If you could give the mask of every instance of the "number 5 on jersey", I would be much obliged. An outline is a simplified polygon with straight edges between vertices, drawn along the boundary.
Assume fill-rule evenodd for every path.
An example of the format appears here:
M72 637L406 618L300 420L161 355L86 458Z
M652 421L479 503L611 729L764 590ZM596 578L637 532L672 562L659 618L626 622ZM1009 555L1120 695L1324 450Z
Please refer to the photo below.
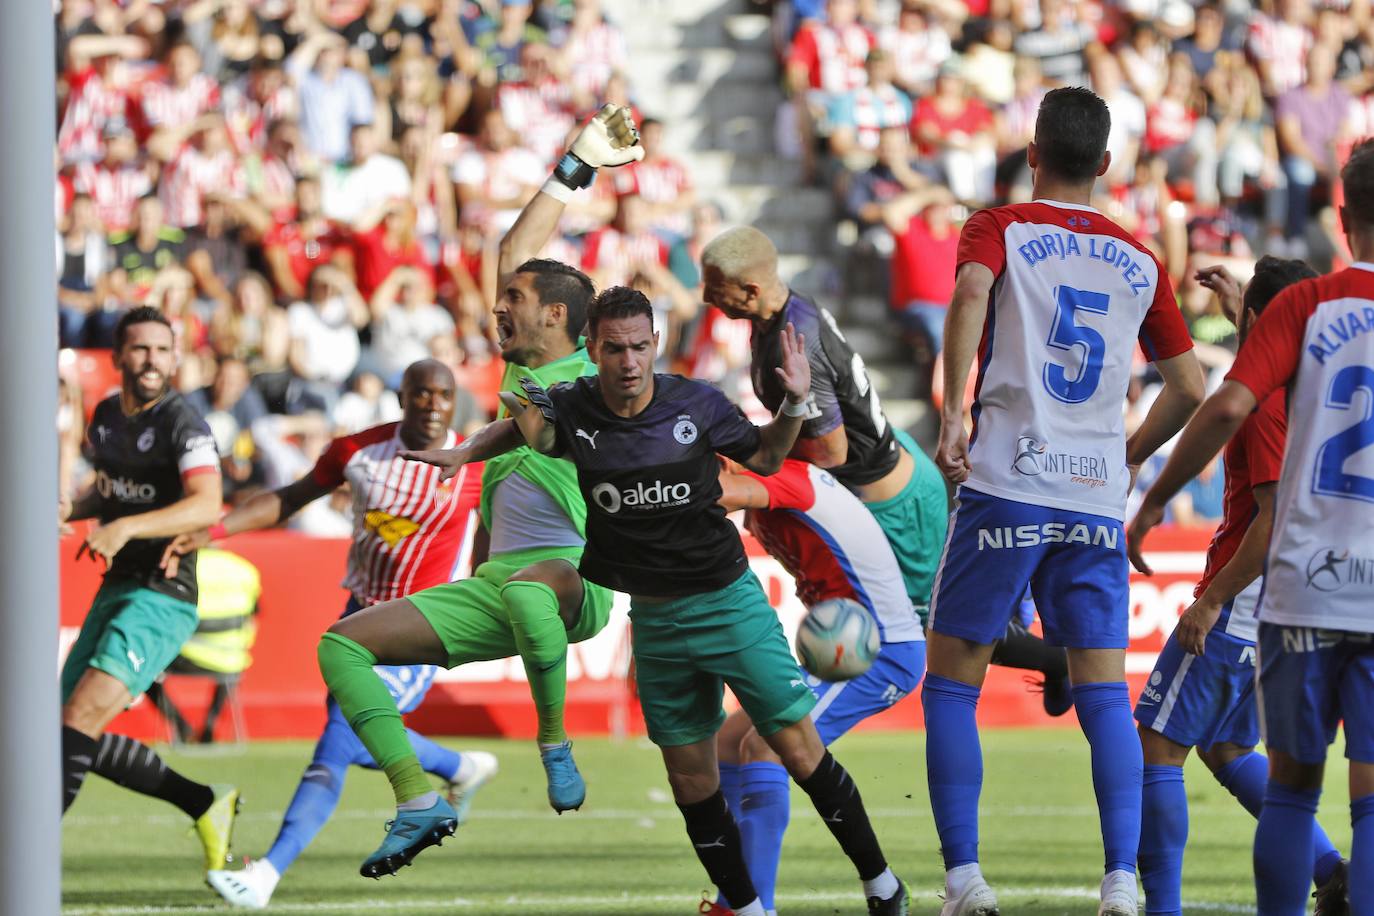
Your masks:
M1101 376L1106 347L1103 337L1095 329L1075 323L1076 313L1080 311L1106 316L1111 301L1107 294L1060 285L1056 288L1057 306L1047 343L1052 350L1071 351L1081 348L1081 368L1075 377L1070 378L1065 366L1051 360L1046 362L1042 377L1045 388L1057 400L1071 404L1081 403L1089 399L1097 389Z

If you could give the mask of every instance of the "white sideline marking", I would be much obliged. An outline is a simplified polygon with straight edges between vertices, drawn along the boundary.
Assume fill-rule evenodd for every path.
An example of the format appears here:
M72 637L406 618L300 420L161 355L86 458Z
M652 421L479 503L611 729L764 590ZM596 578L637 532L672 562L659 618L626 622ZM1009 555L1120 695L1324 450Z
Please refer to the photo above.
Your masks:
M690 904L697 892L685 892L681 894L619 895L571 897L564 895L538 896L511 895L506 897L475 900L459 897L399 900L363 899L335 903L313 902L271 904L272 912L309 913L378 910L403 910L470 909L498 905L517 908L548 907L605 907L609 905ZM64 908L65 916L168 916L225 911L223 907L207 903L203 906L129 906L117 907L83 906ZM993 885L999 899L1099 900L1097 889L1065 887L1022 887ZM851 892L777 893L778 903L835 902L856 902L861 898L857 888ZM1241 914L1254 912L1253 905L1195 902L1184 903L1185 910ZM913 903L939 903L936 894L916 894Z

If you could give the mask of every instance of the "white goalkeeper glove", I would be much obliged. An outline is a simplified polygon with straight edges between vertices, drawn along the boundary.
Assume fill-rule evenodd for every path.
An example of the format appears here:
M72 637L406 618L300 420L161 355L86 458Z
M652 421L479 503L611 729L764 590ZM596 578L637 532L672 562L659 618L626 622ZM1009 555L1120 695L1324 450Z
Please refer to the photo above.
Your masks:
M639 144L639 135L630 109L607 103L583 129L554 170L554 178L571 190L587 187L591 182L597 168L604 166L617 166L644 159L644 149Z

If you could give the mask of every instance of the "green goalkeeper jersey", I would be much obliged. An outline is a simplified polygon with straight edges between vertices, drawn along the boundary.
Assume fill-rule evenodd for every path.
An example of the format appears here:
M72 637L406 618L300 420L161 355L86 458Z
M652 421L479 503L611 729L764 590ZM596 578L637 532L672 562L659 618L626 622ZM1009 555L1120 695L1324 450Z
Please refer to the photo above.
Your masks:
M568 460L546 456L527 446L522 447L487 461L483 475L480 508L482 522L488 530L492 530L491 497L499 483L512 473L518 471L522 477L545 490L572 522L579 535L585 538L586 507L578 486L575 466ZM596 367L587 354L584 341L579 341L579 347L572 354L535 369L508 362L501 384L501 390L523 395L519 382L527 376L546 388L561 382L596 374ZM508 415L502 404L498 411L498 419Z

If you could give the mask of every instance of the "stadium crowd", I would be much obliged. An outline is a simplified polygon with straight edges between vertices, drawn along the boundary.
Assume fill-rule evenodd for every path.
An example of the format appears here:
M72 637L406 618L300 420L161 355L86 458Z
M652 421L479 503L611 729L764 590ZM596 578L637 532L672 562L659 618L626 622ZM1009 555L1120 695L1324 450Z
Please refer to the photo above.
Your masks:
M178 384L211 419L232 490L288 482L304 470L330 436L400 416L395 393L402 368L426 354L453 366L469 394L458 423L480 423L494 405L495 363L488 303L495 301L495 247L574 131L604 100L635 105L622 33L594 0L62 0L57 11L59 130L56 143L60 336L64 348L107 348L117 317L133 305L157 304L176 321L181 360ZM1220 378L1235 351L1236 334L1194 272L1221 262L1243 281L1262 252L1307 257L1323 269L1344 255L1332 214L1334 164L1374 118L1374 36L1368 2L1125 0L811 0L770 5L785 101L775 125L778 153L799 160L803 179L835 190L846 294L884 295L920 366L918 397L927 395L953 281L959 225L973 208L1029 197L1025 152L1039 99L1053 85L1088 84L1110 102L1113 164L1100 189L1099 209L1126 225L1165 262L1206 365ZM546 254L584 268L600 286L631 283L649 293L664 327L663 365L716 381L747 364L747 336L700 302L697 255L722 224L722 208L695 193L688 168L663 147L663 125L636 108L647 157L575 201ZM1177 506L1176 520L1206 524L1219 517L1221 476L1214 473ZM1157 386L1142 360L1133 413L1142 414ZM323 509L303 526L323 532L344 528ZM80 388L67 372L68 416L80 416Z

